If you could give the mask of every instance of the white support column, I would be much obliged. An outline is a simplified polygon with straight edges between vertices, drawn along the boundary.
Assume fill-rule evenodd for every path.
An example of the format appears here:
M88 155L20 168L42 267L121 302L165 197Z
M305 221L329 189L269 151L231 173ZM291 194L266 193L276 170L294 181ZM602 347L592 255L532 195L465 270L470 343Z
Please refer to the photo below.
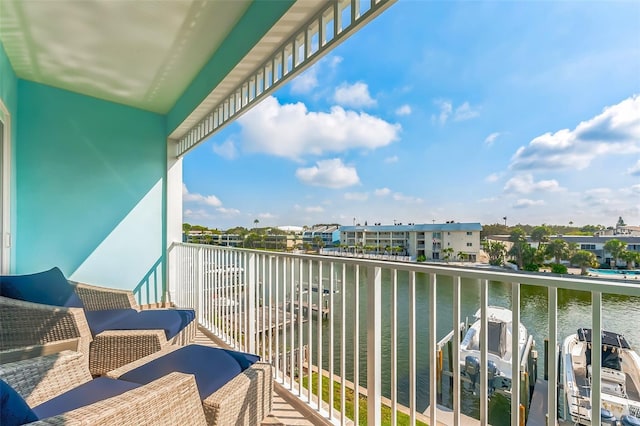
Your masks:
M182 242L182 226L183 222L182 211L183 204L182 199L183 173L183 160L177 156L177 146L176 141L167 140L167 168L164 205L163 208L166 212L166 222L163 224L166 237L165 248L167 252L174 242ZM161 298L165 302L169 301L169 295L171 291L175 291L175 281L177 274L175 267L175 263L168 264L164 274L163 280L165 284L164 293Z
M196 273L196 282L195 297L196 319L201 322L202 320L203 308L202 304L203 278L203 248L199 246L197 250Z
M460 290L461 280L459 276L453 276L453 319L454 323L453 350L453 404L454 423L459 426L460 422L460 410L461 406L460 401L460 364L459 360L460 348L460 325L461 319L460 294Z
M381 330L382 326L381 319L381 267L369 267L367 277L367 351L367 421L370 426L380 425L382 421L381 416L381 376L382 372L381 363Z
M481 309L480 342L481 355L480 360L481 369L480 374L480 420L482 425L488 425L488 354L488 320L487 315L489 299L488 298L488 280L484 279L480 281L480 293L481 299L480 303Z
M435 273L429 273L429 340L430 354L429 358L430 372L430 424L437 425L437 382L436 378L438 373L437 370L438 357L437 338L437 330L436 326L437 322L437 310L436 287L437 279Z

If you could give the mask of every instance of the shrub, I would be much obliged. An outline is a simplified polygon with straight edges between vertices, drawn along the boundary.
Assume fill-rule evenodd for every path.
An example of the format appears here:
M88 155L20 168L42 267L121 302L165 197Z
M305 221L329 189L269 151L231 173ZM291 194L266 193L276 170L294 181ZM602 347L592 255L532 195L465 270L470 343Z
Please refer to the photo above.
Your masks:
M528 271L534 272L538 272L539 270L539 265L535 264L531 263L533 264L527 264L523 266L523 270Z
M416 260L418 261L416 262L424 262L426 261L426 257L425 255L421 255L419 256L418 256Z
M561 274L567 274L568 272L568 270L566 266L562 264L557 264L553 263L555 264L551 264L551 271L552 273Z

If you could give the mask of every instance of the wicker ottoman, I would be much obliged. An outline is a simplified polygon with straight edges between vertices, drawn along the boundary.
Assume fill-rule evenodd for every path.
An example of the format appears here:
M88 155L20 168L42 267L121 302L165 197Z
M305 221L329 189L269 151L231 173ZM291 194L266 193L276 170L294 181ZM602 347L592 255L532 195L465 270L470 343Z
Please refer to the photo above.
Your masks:
M257 425L270 413L272 406L272 397L273 389L272 372L270 364L259 361L259 356L240 352L193 344L183 347L171 346L132 363L107 373L108 377L144 384L175 371L194 375L203 405L208 425Z

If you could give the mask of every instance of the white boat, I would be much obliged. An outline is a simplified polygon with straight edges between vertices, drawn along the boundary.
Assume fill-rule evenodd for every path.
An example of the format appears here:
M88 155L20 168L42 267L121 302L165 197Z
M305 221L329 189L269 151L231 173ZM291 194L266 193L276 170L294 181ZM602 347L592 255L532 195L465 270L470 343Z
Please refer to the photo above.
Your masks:
M631 347L628 341L621 335L613 332L603 331L601 353L602 357L601 380L601 406L599 412L602 424L609 425L640 426L640 356ZM569 336L564 341L560 354L561 377L565 399L560 409L560 417L582 425L590 425L593 411L591 404L592 356L592 330L588 328L579 328L577 333Z
M513 327L511 310L502 307L490 306L487 309L487 339L488 345L487 364L489 395L498 392L509 396L511 392L512 366L514 359L512 352L512 335ZM471 384L473 392L478 392L480 383L480 348L481 310L478 310L475 315L476 320L468 329L460 345L460 354L459 359L461 376L466 383ZM519 323L519 332L518 352L515 356L515 361L522 366L522 371L527 373L529 380L529 392L531 393L535 384L537 373L537 354L534 340L522 323Z

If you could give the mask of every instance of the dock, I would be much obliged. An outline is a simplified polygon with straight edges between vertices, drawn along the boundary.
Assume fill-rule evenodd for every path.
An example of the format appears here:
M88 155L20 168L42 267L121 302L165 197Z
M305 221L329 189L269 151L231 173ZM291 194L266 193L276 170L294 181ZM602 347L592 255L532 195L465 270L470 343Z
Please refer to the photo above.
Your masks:
M330 309L326 307L319 308L317 304L311 304L311 312L317 316L319 313L322 317L322 319L326 319L329 317ZM309 306L308 302L302 302L301 308L303 316L309 317ZM295 309L298 310L300 305L297 301L292 302Z

